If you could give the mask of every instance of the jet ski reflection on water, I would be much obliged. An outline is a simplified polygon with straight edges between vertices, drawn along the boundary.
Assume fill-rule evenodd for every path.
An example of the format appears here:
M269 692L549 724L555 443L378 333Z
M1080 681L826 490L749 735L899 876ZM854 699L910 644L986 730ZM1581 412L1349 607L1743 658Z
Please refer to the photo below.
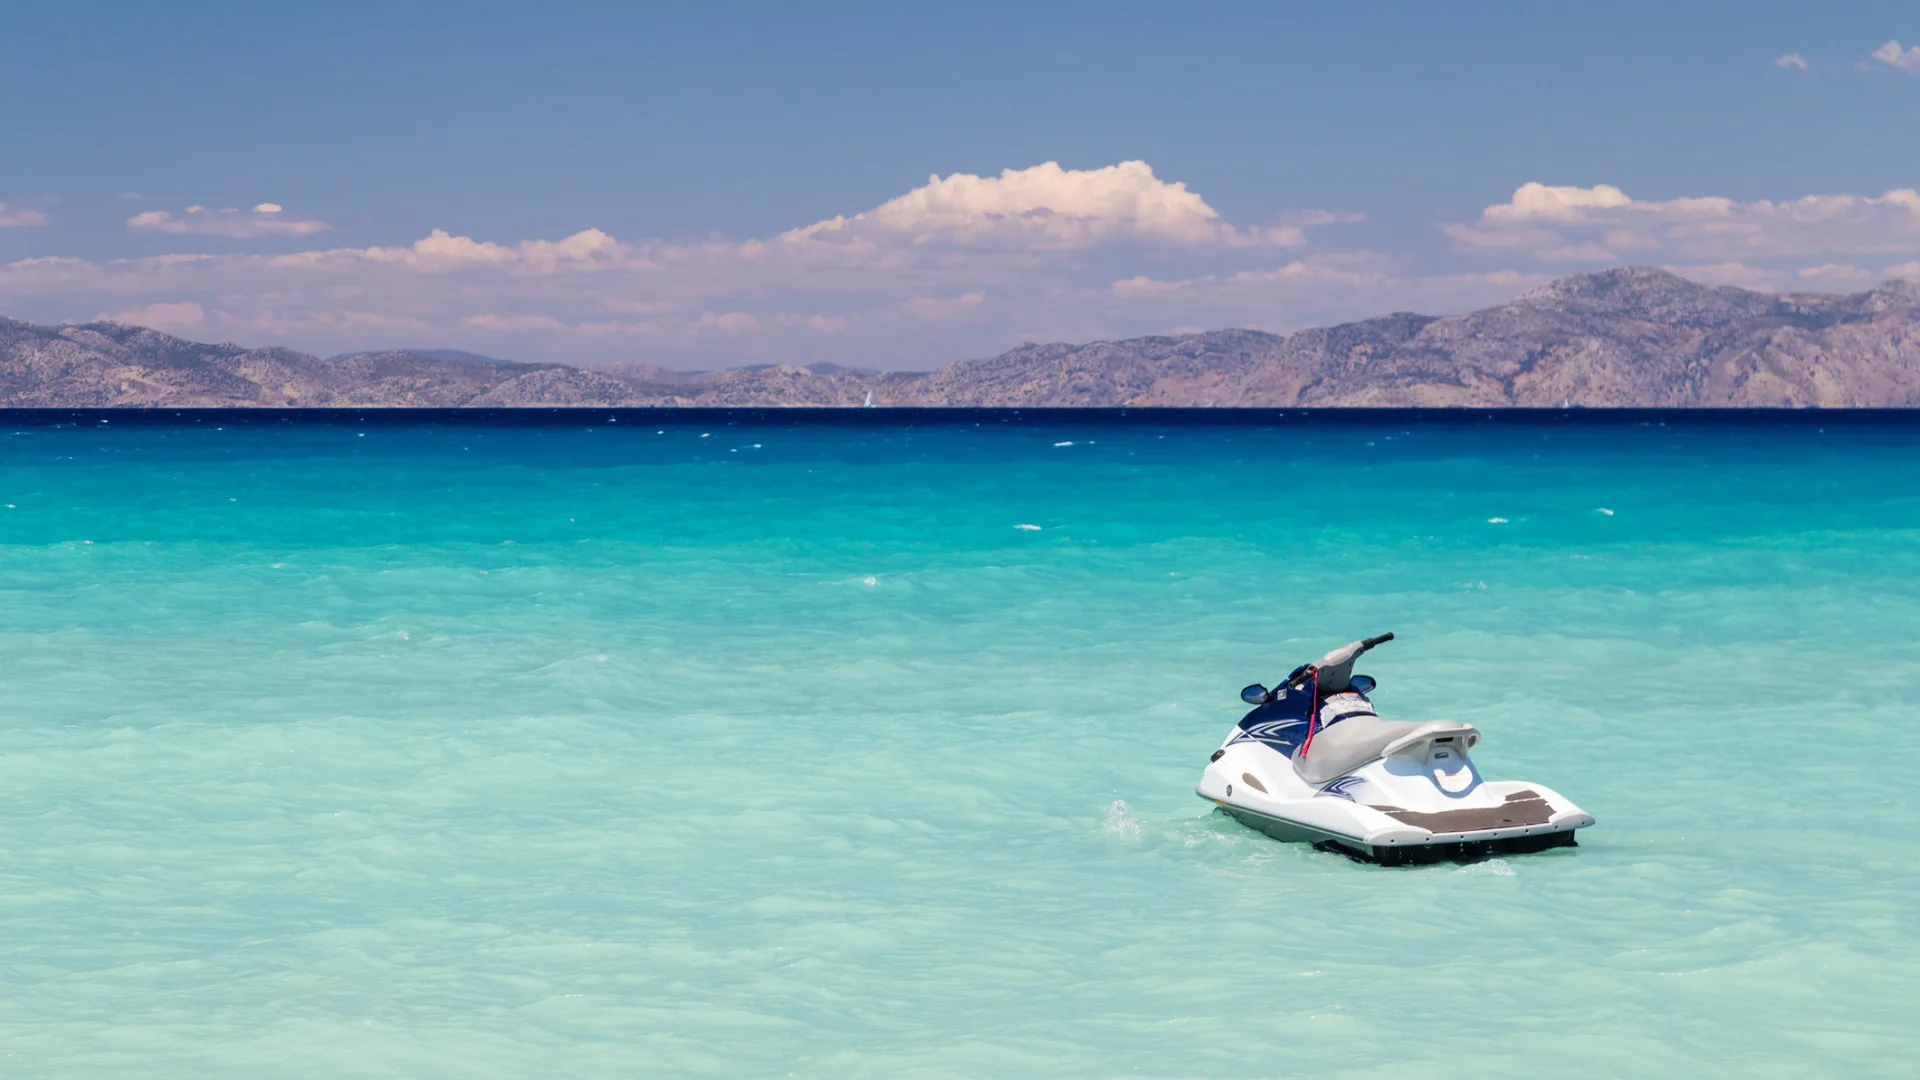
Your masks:
M1233 729L1204 772L1196 792L1238 820L1281 840L1307 842L1357 858L1392 865L1535 851L1575 844L1574 830L1593 824L1593 817L1556 792L1536 782L1484 780L1467 754L1481 739L1474 726L1450 720L1407 722L1381 719L1369 699L1375 680L1351 672L1360 655L1394 637L1391 633L1348 644L1299 669L1271 690L1255 683L1242 691L1243 700L1256 706Z

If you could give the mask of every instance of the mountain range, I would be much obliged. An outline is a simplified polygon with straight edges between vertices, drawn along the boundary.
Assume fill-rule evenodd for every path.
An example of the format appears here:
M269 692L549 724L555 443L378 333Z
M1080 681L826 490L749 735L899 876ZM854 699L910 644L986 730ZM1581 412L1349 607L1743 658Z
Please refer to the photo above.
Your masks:
M1700 284L1658 269L1625 267L1560 278L1496 307L1445 317L1403 313L1284 335L1244 329L1083 344L1026 344L993 358L960 361L931 372L879 372L833 364L760 366L691 374L637 362L590 367L504 361L451 350L395 350L322 359L285 348L202 344L114 321L46 327L0 318L0 405L11 407L173 407L858 406L871 399L882 406L971 407L1555 407L1920 407L1920 283L1896 280L1857 294L1769 293Z

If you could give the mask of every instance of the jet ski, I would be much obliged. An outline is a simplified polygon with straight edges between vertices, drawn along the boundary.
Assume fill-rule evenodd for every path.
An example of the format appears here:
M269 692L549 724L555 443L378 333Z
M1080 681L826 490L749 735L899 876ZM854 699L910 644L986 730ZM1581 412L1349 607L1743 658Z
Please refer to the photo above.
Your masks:
M1552 789L1533 782L1483 779L1468 754L1482 738L1475 726L1451 720L1397 721L1380 718L1369 699L1376 680L1352 672L1361 655L1395 637L1390 633L1347 644L1298 669L1271 690L1257 683L1244 688L1241 697L1255 708L1238 722L1205 769L1196 792L1239 821L1283 841L1305 842L1361 860L1391 865L1474 859L1575 845L1575 830L1591 825L1595 818Z

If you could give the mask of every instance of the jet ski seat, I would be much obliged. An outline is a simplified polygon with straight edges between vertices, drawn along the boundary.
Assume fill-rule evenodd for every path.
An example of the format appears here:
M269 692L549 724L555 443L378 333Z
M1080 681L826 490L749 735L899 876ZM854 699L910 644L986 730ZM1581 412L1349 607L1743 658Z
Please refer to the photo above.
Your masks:
M1457 721L1441 720L1414 722L1384 720L1370 713L1345 715L1316 733L1304 759L1298 749L1293 755L1295 769L1303 779L1312 784L1324 783L1385 755L1392 750L1431 735L1467 734L1476 742L1479 733L1471 726Z

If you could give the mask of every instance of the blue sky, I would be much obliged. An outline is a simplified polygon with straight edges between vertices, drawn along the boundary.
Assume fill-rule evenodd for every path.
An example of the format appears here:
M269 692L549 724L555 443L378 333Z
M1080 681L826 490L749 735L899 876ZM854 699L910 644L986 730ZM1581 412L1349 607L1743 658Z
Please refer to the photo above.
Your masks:
M483 5L338 3L324 6L70 3L8 13L9 62L0 71L0 312L47 322L119 315L189 337L331 350L439 344L525 359L644 360L679 367L822 360L917 368L1030 340L1081 339L1236 324L1285 329L1402 309L1447 311L1503 300L1542 279L1624 261L1668 265L1702 279L1767 288L1861 289L1920 260L1920 206L1884 196L1920 185L1920 8L1909 5L1458 4Z

